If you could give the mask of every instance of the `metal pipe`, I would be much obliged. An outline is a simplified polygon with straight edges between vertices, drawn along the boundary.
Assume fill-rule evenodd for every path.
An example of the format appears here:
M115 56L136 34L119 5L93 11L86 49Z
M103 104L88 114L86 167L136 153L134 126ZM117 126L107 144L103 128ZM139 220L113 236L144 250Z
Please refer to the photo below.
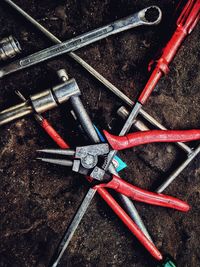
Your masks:
M134 102L122 92L114 85L104 77L85 61L76 54L73 52L71 52L67 54L83 67L86 70L98 80L125 103L131 107L135 106L134 105ZM63 42L60 40L54 35L44 27L32 17L21 8L12 1L10 0L5 0L3 1L7 3L26 19L41 32L54 43L56 44L60 44ZM153 125L160 129L165 130L167 129L155 119L152 116L142 109L140 109L139 113L149 122ZM182 143L178 143L181 148L188 153L192 153L191 149L184 144Z
M77 96L80 92L80 91L76 82L74 79L72 79L68 81L52 88L30 96L29 100L23 103L14 106L0 112L0 126L19 118L23 117L23 116L31 114L35 112L40 113L50 110L56 107L60 104L65 103L70 98L75 95Z

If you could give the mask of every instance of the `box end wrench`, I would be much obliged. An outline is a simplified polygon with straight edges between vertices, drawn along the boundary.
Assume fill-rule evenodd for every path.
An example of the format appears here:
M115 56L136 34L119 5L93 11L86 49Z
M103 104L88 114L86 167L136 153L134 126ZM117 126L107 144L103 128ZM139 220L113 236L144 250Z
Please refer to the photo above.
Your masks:
M162 13L159 7L155 6L150 6L134 14L123 19L118 20L105 26L99 28L83 34L77 37L71 39L60 44L57 44L53 46L35 53L22 59L16 61L9 64L1 69L0 70L0 78L12 73L34 65L63 54L68 53L95 42L103 39L114 34L133 28L144 25L145 26L157 25L161 21Z

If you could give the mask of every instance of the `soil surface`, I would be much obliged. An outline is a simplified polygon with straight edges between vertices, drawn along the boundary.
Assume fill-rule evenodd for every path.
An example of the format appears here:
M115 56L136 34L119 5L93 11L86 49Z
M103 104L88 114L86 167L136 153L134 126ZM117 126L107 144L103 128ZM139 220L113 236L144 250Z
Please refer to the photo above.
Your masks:
M47 266L65 230L89 187L83 176L73 173L67 168L50 165L36 161L37 149L56 146L37 124L31 115L1 127L0 141L1 217L0 267L43 267ZM147 81L150 74L147 69L149 63L155 56L170 35L170 27L174 24L173 17L177 1L117 0L56 0L16 0L15 2L59 38L65 40L131 14L151 4L159 5L163 12L163 21L159 26L134 29L108 38L77 51L79 55L133 100L135 100ZM72 240L59 266L125 266L144 267L157 266L152 258L98 195L97 195L90 206ZM181 267L200 267L200 227L199 223L200 191L200 157L198 156L164 192L189 202L192 208L187 214L172 210L139 203L135 203L138 210L156 245L163 254L170 254ZM104 128L115 134L119 133L124 121L117 116L116 111L124 103L110 92L68 56L62 56L39 65L4 78L0 82L1 91L0 98L0 110L21 102L14 90L21 90L25 97L58 84L56 72L59 68L65 68L70 76L76 79L82 91L82 100L94 123L100 128ZM200 25L198 25L190 36L186 39L170 67L170 73L160 81L145 107L147 111L166 127L172 129L182 129L199 128L199 103L200 99L199 86L200 81L199 68L200 55L199 51ZM137 186L154 191L186 157L186 153L175 145L163 144L151 144L120 152L120 157L128 164L128 168L121 172L122 177ZM5 4L1 0L0 7L0 37L2 38L11 34L17 37L22 46L24 56L50 46L51 42ZM72 145L90 143L83 136L70 114L71 106L67 104L48 112L44 115L55 127L62 136ZM191 145L194 147L199 143L195 142Z

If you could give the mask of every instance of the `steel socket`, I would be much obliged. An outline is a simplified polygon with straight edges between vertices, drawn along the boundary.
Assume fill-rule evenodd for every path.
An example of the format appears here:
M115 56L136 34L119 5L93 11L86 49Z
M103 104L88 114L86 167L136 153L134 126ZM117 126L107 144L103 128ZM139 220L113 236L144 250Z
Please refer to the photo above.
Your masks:
M76 79L71 79L68 81L63 83L56 86L52 88L33 95L29 97L29 99L25 102L24 103L13 106L1 112L0 113L0 125L3 125L12 121L33 113L33 112L42 113L46 111L50 110L56 107L60 104L62 104L69 100L72 96L79 96L80 94L80 90L75 80Z
M0 60L5 61L8 59L15 57L16 55L21 53L21 47L18 41L15 37L11 36L7 37L6 37L1 40L0 41Z

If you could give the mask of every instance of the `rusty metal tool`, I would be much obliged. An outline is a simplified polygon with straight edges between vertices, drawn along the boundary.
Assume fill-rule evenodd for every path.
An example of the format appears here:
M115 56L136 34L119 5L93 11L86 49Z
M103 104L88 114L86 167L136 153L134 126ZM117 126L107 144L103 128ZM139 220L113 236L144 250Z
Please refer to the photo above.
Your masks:
M54 154L65 156L72 156L73 160L66 159L38 158L43 161L60 165L72 167L73 171L89 176L89 181L92 182L92 187L86 196L67 231L61 244L54 262L52 266L56 267L67 246L77 226L77 220L79 223L79 216L85 212L94 195L95 191L98 187L111 188L136 200L145 202L151 204L172 207L170 198L163 198L164 195L153 193L148 193L148 192L132 186L117 176L107 172L107 164L108 158L112 149L121 150L144 144L155 142L170 142L198 140L200 139L200 130L172 131L152 130L154 131L139 132L133 133L122 137L118 136L114 136L105 131L104 132L108 143L78 147L75 149L65 150L49 149L39 150L39 152ZM133 232L145 247L156 259L161 260L160 256L150 242L138 228L133 229L128 225L129 229ZM189 207L185 204L176 202L176 209L187 211ZM124 218L119 217L124 221ZM98 180L95 183L94 180Z
M187 157L185 161L183 161L183 163L171 173L163 183L163 184L159 186L156 190L156 192L161 193L170 185L185 168L190 164L193 159L199 155L200 151L200 145L195 148L196 149L191 148L187 145L183 143L178 143L180 142L176 143L179 145L180 144L184 145L184 147L187 148L183 150L187 153ZM119 108L117 112L119 116L125 119L128 117L129 113L129 111L123 106ZM137 120L136 119L133 123L134 127L139 130L141 131L145 131L150 129L147 127L139 121ZM183 147L181 146L180 146L181 148Z
M42 50L24 58L11 63L4 67L0 69L0 78L12 73L29 67L60 55L71 52L90 44L112 35L126 30L140 26L149 26L156 25L160 22L162 17L162 13L158 6L150 6L126 18L116 21L112 23L89 32L73 38L60 44L55 45L46 49Z
M129 106L133 106L134 102L129 98L114 85L104 77L98 72L90 65L76 54L73 52L71 52L67 54L83 67L86 70L98 80L106 87L123 101ZM63 42L60 40L43 26L26 12L11 0L4 0L4 2L8 3L12 8L24 17L28 21L47 37L54 43L59 44ZM145 111L142 108L139 113L149 122L153 125L162 130L166 130L166 128L162 125ZM190 148L186 145L183 143L181 143L179 141L178 145L185 151L189 153L191 153L192 152Z

